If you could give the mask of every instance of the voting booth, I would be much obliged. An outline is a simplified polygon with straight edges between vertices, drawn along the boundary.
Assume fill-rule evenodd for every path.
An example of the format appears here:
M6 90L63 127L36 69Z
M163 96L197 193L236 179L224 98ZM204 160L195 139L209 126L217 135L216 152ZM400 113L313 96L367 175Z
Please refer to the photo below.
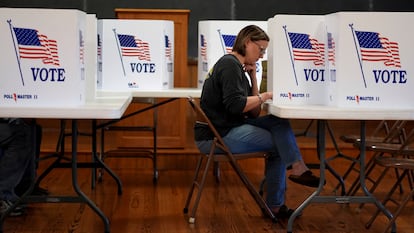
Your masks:
M98 22L98 89L111 91L152 90L168 89L173 87L174 83L174 26L173 21L163 20L132 20L110 19L100 19Z
M83 104L85 100L85 59L84 55L85 47L85 27L86 13L76 10L16 8L0 8L0 34L1 38L0 51L0 67L2 71L0 81L0 105L7 106L25 105L30 106L74 106Z
M331 14L318 16L296 15L278 15L268 20L268 30L271 40L268 52L268 89L273 88L275 104L293 105L310 104L344 107L383 108L412 108L414 105L412 100L414 96L414 83L410 77L413 73L413 67L409 64L414 58L414 48L412 44L414 33L403 27L404 22L411 22L414 18L414 13L408 12L340 12Z
M269 44L268 53L268 59L267 82L268 90L273 90L274 96L273 100L275 104L290 104L294 105L313 104L328 104L328 87L329 77L326 71L326 67L329 60L326 53L326 29L324 21L324 16L308 15L278 15L268 20L268 32L271 39Z
M410 108L414 106L413 100L414 94L414 68L412 64L414 57L414 33L405 26L407 22L414 22L414 13L402 12L339 12L326 15L325 20L327 27L327 37L334 45L334 61L330 63L329 69L330 79L332 80L330 89L331 105L345 107L384 108Z
M231 52L235 39L239 31L246 26L254 24L266 31L267 29L267 21L258 21L214 20L207 20L205 21L199 21L198 36L198 78L197 87L202 88L205 78L209 71L214 65L219 58L226 54ZM262 75L262 61L267 59L266 53L263 58L256 63L257 69L256 75L259 87Z

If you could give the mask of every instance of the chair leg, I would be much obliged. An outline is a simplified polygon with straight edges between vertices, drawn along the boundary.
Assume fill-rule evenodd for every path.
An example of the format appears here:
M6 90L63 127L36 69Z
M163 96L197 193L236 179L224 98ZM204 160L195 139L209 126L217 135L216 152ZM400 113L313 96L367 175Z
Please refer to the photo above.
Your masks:
M188 209L190 205L195 188L197 188L197 194L195 198L191 212L189 218L189 223L191 224L195 223L195 217L199 202L200 202L202 191L203 191L207 175L208 175L209 168L211 164L214 159L213 156L208 156L206 164L204 168L202 176L200 181L198 181L199 179L199 173L204 159L203 159L205 155L200 155L200 157L196 167L196 169L193 181L188 195L184 209L184 213L188 213Z
M262 197L263 196L265 188L266 182L266 177L264 177L261 182L259 188L259 193Z
M348 191L346 195L348 196L352 196L356 193L360 186L360 182L359 175L354 181ZM374 154L370 160L366 163L365 168L365 176L368 178L368 177L371 172L375 166L376 165L373 158L377 155ZM354 164L352 165L353 167L358 164ZM356 169L360 169L358 168L353 168ZM358 172L360 171L358 170L357 170ZM359 160L359 155L358 158Z
M367 164L366 176L367 178L366 180L370 181L372 184L371 188L369 190L370 193L373 193L380 184L383 179L386 175L390 168L388 167L384 168L381 172L376 178L372 178L369 176L376 166L376 164L374 161L374 157L379 155L374 154ZM352 196L356 193L360 186L359 180L359 176L354 182L349 191L348 195ZM399 173L398 169L395 169L395 172L397 180L400 180L401 179L403 175ZM403 191L402 185L397 181L397 188L398 186L401 194ZM361 203L358 208L360 209L363 208L364 204L365 203Z
M414 178L414 171L411 170L409 173L409 185L410 189L414 189L414 183L413 185L414 180L413 182ZM413 199L414 201L414 197L413 195Z
M278 221L274 214L273 213L270 208L259 193L254 187L252 183L249 180L246 175L242 170L235 160L230 159L230 163L234 170L237 174L253 198L262 210L264 214L265 214L272 219L272 221L276 222Z
M352 162L348 168L342 176L343 180L346 180L353 170L354 171L360 172L356 170L355 166L357 166L357 164L356 160L359 160L359 153L358 155L355 159L355 161L352 161ZM335 187L334 190L334 192L340 188L341 188L342 185L340 181Z
M385 207L389 201L394 201L396 204L397 202L392 199L392 197L397 188L400 186L403 179L408 173L408 170L405 170L398 178L390 190L387 194L382 203ZM378 208L375 213L374 213L366 224L366 228L370 228L372 224L380 213L381 212ZM398 204L396 205L398 205L398 209L400 209L402 205L402 203ZM396 216L392 217L395 218L395 217ZM405 206L405 203L404 204Z
M377 167L377 165L374 160L375 156L379 156L376 152L367 163L366 166L365 177L366 175L366 181L371 181L372 185L369 189L369 193L373 193L379 185L382 180L388 172L389 168L384 168L378 176L378 177L374 178L370 177L372 171L373 172L375 167ZM354 181L347 193L348 196L354 196L360 187L360 184L359 175ZM365 203L361 203L358 207L358 209L362 209ZM397 175L397 179L399 177L398 173Z
M386 227L383 232L386 233L391 227L395 222L398 216L399 216L403 209L411 198L413 197L414 193L414 189L412 189L409 194L408 193L404 199L403 199L398 208L395 212L393 218L391 219Z
M203 160L204 157L201 154L197 162L195 171L194 175L189 192L187 196L186 203L185 202L184 212L185 214L188 213L188 208L190 204L194 190L197 186L198 183L197 182L199 174Z

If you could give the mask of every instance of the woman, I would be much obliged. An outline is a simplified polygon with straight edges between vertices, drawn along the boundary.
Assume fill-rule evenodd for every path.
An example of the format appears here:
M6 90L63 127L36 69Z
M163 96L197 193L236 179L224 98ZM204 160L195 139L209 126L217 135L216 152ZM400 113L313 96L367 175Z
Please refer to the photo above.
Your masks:
M319 184L319 178L314 176L303 161L292 130L289 121L272 115L260 116L261 106L264 102L273 98L273 92L259 93L256 75L256 62L265 54L269 41L268 35L258 26L251 25L242 29L237 36L231 53L225 55L218 60L207 76L203 86L200 103L202 108L217 129L230 150L234 153L244 153L258 151L269 151L270 155L267 161L265 174L267 185L267 193L266 202L277 218L281 219L290 217L294 210L288 208L285 204L286 176L286 167L291 166L291 174L289 178L294 182L316 188ZM195 137L196 143L201 152L208 153L213 139L212 134L208 128L200 124L195 124Z

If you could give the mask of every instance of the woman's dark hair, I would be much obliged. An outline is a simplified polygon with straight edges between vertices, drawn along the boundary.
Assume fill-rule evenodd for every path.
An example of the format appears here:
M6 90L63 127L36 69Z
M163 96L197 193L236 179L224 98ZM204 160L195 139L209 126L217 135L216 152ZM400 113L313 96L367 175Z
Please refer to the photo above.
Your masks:
M270 39L269 37L264 30L259 27L255 25L249 25L240 30L235 40L232 50L244 56L246 55L245 46L246 41L248 40L255 41L264 40L269 41Z

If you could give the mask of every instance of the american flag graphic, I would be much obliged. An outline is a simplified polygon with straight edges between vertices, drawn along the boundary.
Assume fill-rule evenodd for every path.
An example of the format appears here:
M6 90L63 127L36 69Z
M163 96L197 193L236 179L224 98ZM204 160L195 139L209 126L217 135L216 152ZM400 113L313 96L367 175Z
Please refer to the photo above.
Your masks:
M324 56L325 52L324 43L317 42L318 40L311 38L308 34L298 33L292 33L288 33L292 47L294 60L301 61L313 61L314 64L318 66L320 65L324 65L324 60L325 60Z
M359 43L361 53L361 57L363 61L367 61L374 62L383 61L384 65L388 66L401 67L399 53L399 47L397 42L391 42L388 38L380 36L378 32L355 31L356 36Z
M328 33L328 61L331 62L334 66L335 64L335 44L334 39L332 35L332 33Z
M223 34L221 35L224 43L224 45L226 49L226 53L231 53L232 51L233 46L236 38L236 35L229 35Z
M23 59L42 59L43 64L54 65L59 66L59 61L57 41L50 39L45 35L41 34L35 29L21 28L13 27L13 30L16 36L17 42L18 43L19 57Z
M135 36L129 35L117 34L119 42L121 48L121 52L122 56L127 56L138 57L139 60L151 61L149 45L148 42L146 42L134 37Z
M171 60L172 54L171 47L171 43L169 39L168 35L163 36L165 37L165 53L166 59L167 57L170 61Z
M200 36L200 51L201 57L204 59L202 60L207 60L207 42L204 35L202 33Z

